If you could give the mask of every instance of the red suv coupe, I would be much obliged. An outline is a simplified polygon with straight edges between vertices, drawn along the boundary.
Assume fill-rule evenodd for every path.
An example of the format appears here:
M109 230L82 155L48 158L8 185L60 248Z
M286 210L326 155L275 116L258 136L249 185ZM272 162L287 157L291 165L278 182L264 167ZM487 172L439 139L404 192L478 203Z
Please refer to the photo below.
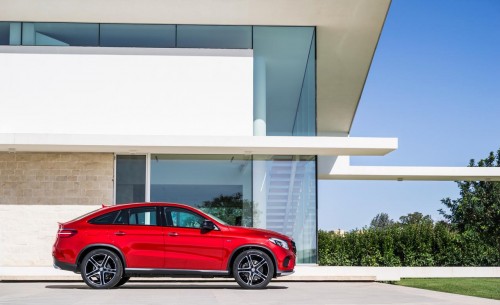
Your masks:
M241 287L251 289L265 288L272 278L292 274L295 266L296 251L294 242L286 236L272 231L250 228L231 226L216 218L190 206L170 203L133 203L102 208L71 221L59 225L56 241L53 247L54 267L80 273L85 283L92 288L106 289L120 286L127 282L131 276L150 277L166 276L211 277L228 277L233 276Z

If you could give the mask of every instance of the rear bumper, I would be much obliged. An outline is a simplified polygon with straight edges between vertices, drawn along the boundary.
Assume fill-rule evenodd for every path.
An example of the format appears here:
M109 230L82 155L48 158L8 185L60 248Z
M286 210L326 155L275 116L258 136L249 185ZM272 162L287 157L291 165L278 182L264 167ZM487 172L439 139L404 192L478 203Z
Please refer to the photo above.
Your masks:
M53 264L54 268L63 270L70 271L77 273L77 266L74 264L73 264L62 262L54 258Z

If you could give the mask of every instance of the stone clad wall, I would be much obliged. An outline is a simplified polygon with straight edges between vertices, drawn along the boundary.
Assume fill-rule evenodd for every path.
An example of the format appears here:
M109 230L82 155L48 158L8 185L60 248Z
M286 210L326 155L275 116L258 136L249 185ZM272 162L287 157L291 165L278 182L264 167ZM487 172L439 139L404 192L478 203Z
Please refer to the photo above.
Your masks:
M6 153L0 152L0 266L52 266L52 246L55 240L59 222L65 222L98 208L104 203L113 204L113 177L114 165L113 154L105 153Z
M107 153L0 153L0 204L52 205L56 204L75 205L92 205L104 203L111 204L113 199L113 171L114 167L113 154Z

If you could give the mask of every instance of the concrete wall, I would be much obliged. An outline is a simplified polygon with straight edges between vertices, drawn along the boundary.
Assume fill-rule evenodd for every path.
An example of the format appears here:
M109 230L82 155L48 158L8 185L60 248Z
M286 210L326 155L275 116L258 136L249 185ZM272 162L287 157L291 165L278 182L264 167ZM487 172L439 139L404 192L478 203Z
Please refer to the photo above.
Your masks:
M52 266L51 249L55 239L58 226L57 222L65 222L90 211L97 209L103 203L112 203L113 197L113 171L114 165L113 154L107 153L0 153L0 266Z
M253 50L138 48L129 48L26 46L0 46L0 83L10 84L0 90L0 133L27 134L111 135L242 136L253 136Z

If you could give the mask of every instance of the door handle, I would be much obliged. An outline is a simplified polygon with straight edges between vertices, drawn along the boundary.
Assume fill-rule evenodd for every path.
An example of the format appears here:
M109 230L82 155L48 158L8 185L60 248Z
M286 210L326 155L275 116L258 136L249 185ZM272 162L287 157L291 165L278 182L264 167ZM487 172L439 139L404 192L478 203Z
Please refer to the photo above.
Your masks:
M169 232L168 235L171 236L175 236L173 237L180 235L176 232Z
M120 236L126 235L126 233L122 231L118 231L114 233L115 235Z

